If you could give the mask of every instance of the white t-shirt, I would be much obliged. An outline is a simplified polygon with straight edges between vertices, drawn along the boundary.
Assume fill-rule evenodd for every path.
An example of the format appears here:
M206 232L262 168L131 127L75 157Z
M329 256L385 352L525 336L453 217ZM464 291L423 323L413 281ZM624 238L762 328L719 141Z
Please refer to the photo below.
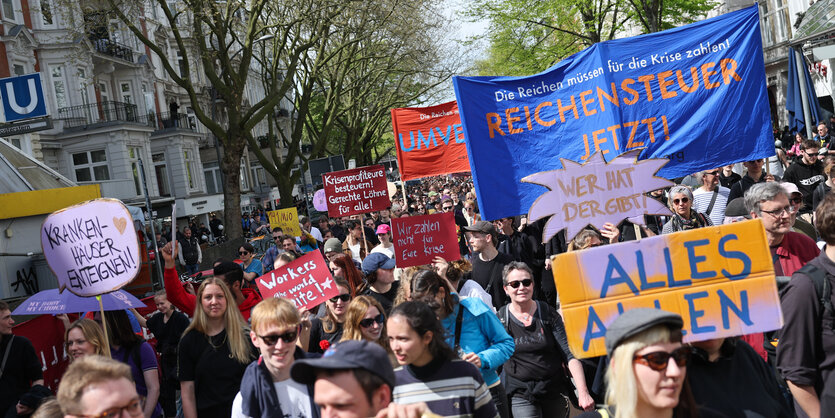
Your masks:
M310 232L311 235L319 242L323 242L324 240L321 232L317 227L313 226L312 225Z
M355 244L353 245L349 243L349 248L351 252L352 258L358 262L362 263L362 259L360 256L360 249L361 247L360 240L357 240ZM348 239L347 237L346 240Z
M378 253L376 252L382 253L393 259L395 255L395 250L393 244L392 246L387 248L385 246L384 248L382 244L380 244L376 246L371 250L371 253Z
M278 400L282 411L285 417L290 417L294 418L301 417L308 417L312 416L311 410L310 397L306 386L290 379L279 382L274 382L275 389L278 396ZM233 403L231 417L234 418L251 418L242 414L242 396L240 391L236 396Z

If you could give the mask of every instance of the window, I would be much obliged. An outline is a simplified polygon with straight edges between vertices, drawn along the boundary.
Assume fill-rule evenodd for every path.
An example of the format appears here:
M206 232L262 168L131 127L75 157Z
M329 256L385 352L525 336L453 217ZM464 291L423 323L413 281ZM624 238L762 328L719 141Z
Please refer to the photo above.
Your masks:
M50 74L56 106L60 109L68 106L67 98L66 83L63 65L50 66Z
M25 67L22 65L18 64L14 64L13 67L13 71L16 76L20 76L25 74Z
M767 0L760 3L761 9L763 45L767 47L786 41L792 37L791 29L792 30L787 0Z
M163 153L152 154L152 159L156 176L158 189L160 196L169 196L171 195L165 156Z
M204 165L204 176L206 180L207 192L209 194L217 194L222 193L222 179L220 170L216 163L207 163L207 165Z
M192 153L188 150L183 150L184 158L187 184L189 189L194 189L197 187L193 173L193 169L194 165L192 159Z
M181 51L178 49L176 51L177 62L178 64L179 75L184 78L188 75L187 74L185 67L185 60L183 56Z
M138 162L141 154L141 148L133 147L128 147L130 165L135 187L136 195L143 195L142 190L142 181L141 174Z
M106 150L98 150L71 154L76 181L81 182L100 181L109 180L109 171L107 163Z
M52 4L51 6L50 0L40 0L41 8L41 12L43 24L46 26L50 26L54 24L52 9Z
M249 190L248 181L247 171L245 166L243 162L242 161L239 172L240 178L240 184L241 190Z
M3 18L8 20L15 21L15 9L14 0L0 0L2 4L2 8Z

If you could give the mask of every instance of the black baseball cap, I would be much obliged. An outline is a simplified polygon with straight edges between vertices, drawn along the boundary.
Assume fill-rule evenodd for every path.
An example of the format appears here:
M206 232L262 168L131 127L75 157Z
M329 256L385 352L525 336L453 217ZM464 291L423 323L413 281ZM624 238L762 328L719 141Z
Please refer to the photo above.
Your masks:
M388 355L384 349L376 343L363 340L348 340L336 344L327 349L322 357L296 360L290 370L291 377L297 382L311 386L316 380L317 370L340 370L363 369L382 378L393 389L395 385L395 377Z
M615 319L607 329L605 337L605 344L607 353L610 357L616 347L629 338L658 325L667 325L672 329L676 329L680 330L683 326L683 321L680 315L654 308L635 308L625 312Z

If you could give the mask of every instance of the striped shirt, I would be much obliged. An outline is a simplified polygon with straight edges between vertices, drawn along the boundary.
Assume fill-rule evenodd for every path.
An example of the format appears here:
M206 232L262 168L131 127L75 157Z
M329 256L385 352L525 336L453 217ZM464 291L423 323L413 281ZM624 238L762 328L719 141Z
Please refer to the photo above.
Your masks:
M717 186L718 195L710 214L706 213L713 195L713 191L706 191L701 188L694 190L693 195L693 199L694 201L692 207L697 212L702 213L709 217L713 225L722 225L724 221L725 211L728 201L730 189L721 186Z
M424 402L432 412L444 417L455 417L496 418L498 414L489 391L479 371L474 365L459 359L449 361L435 360L422 367L408 365L395 368L396 385L393 391L393 402L400 404L411 404Z

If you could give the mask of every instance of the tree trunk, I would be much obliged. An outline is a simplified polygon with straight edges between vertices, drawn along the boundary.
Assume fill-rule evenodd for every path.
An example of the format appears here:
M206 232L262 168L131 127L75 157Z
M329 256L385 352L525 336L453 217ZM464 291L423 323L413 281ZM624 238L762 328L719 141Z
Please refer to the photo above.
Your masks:
M243 236L242 226L241 205L240 170L240 163L244 147L245 138L230 138L228 142L235 145L232 147L224 147L224 153L220 165L224 175L223 189L224 197L224 222L228 239L236 239Z
M279 191L280 197L280 207L285 208L294 207L294 202L292 193L294 187L293 176L287 175L285 176L273 176L277 183L277 187Z

